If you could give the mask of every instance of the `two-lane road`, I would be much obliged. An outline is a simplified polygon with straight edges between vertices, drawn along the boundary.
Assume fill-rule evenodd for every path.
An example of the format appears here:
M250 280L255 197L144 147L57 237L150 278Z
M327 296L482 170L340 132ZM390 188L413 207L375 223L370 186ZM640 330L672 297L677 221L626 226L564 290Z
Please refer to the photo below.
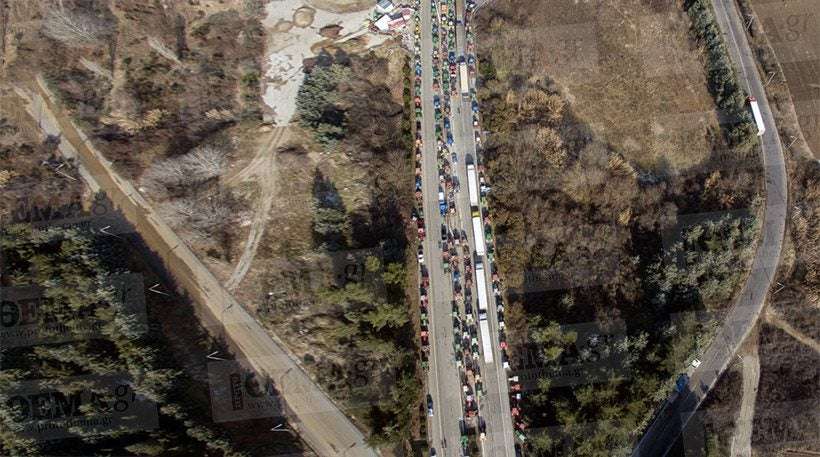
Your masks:
M774 278L781 254L787 210L787 177L781 143L777 130L755 62L754 56L747 41L743 24L733 0L712 0L718 25L721 30L742 84L758 101L767 131L761 138L762 157L764 168L766 195L762 235L750 273L736 302L728 313L726 319L702 358L702 363L690 377L689 389L672 402L664 406L633 452L633 457L664 457L728 364L757 321Z

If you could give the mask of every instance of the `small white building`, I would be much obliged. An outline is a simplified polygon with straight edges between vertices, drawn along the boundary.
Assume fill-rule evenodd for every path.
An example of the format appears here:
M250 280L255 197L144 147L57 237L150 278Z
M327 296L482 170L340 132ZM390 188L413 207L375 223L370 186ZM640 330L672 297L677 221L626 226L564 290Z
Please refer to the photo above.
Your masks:
M376 6L376 11L381 14L386 14L390 12L394 9L394 6L391 0L379 0Z
M390 16L386 14L384 14L374 23L375 27L381 32L388 32L390 29L390 23L392 20Z

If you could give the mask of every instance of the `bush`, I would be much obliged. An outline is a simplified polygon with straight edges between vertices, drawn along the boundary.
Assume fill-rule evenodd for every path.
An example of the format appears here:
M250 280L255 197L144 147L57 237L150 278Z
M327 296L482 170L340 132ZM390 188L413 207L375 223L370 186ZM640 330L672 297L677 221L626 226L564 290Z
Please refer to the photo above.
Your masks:
M339 98L338 86L340 82L350 80L352 75L349 67L335 64L325 67L317 65L306 77L297 94L296 108L300 124L314 132L317 141L325 145L344 138L344 130L346 119L346 112L338 106Z
M708 0L688 0L686 9L692 21L693 31L699 40L706 46L707 66L707 75L709 83L709 89L719 108L723 110L730 122L725 131L725 137L730 146L742 152L748 152L757 144L754 121L746 105L747 96L740 86L723 39L714 17L714 13Z

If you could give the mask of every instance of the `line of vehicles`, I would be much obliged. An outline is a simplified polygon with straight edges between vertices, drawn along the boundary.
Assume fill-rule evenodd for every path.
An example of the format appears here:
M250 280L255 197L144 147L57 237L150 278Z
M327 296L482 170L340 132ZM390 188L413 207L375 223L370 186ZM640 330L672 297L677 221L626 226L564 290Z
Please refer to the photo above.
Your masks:
M451 227L447 224L456 220L446 217L457 213L455 193L461 191L455 167L459 164L457 153L453 150L454 140L453 125L451 117L451 99L457 92L456 78L457 60L455 55L456 13L454 0L432 0L431 7L433 22L433 89L438 92L433 99L433 105L436 112L436 132L440 183L453 186L439 189L439 209L446 222L441 227L442 264L444 271L451 274L453 290L452 311L454 339L453 346L453 356L459 371L463 409L459 424L462 455L470 455L471 445L477 437L469 432L476 429L479 440L483 440L483 432L477 428L481 421L479 415L479 398L484 395L478 358L479 354L477 327L472 315L472 254L466 233L456 227Z
M482 200L489 189L475 163L468 156L466 164L472 228L475 245L474 255L470 252L466 234L441 225L444 270L453 276L454 298L452 303L454 326L456 363L464 370L461 374L466 419L475 418L474 424L482 437L486 432L486 424L478 414L477 399L484 394L477 357L479 351L477 333L480 333L481 351L485 363L490 364L494 362L488 317L489 298L487 292L484 256L492 270L492 288L498 320L501 361L505 369L510 368L506 352L503 299L500 290L500 284L493 260L493 240L490 222L482 212ZM455 46L454 6L452 0L442 0L437 12L437 0L432 0L434 49L440 47L439 34L444 45L433 51L433 90L442 91L443 98L435 94L433 102L435 112L437 144L439 153L439 174L441 185L438 194L439 211L442 217L455 212L453 192L458 192L458 182L453 169L459 163L455 152L448 153L454 142L452 130L450 96L459 93L464 97L472 97L471 112L478 155L481 146L477 103L474 90L470 86L475 73L475 58L473 54L473 36L465 15L464 22L467 39L467 56L456 57ZM521 408L522 392L516 375L508 378L511 414L516 437L523 442L526 438L524 431L526 427ZM765 133L765 127L759 107L754 97L750 97L749 101L759 137ZM472 278L476 286L477 310L472 307ZM458 248L463 240L463 258L459 261ZM459 424L464 438L466 424L462 418ZM474 2L467 0L467 12L474 8ZM423 218L418 232L423 239ZM465 275L461 275L459 263L463 262ZM429 410L432 415L432 403L428 396ZM477 315L478 331L476 331L474 311ZM457 76L459 80L458 91L455 82ZM463 443L465 456L467 443ZM421 184L417 180L417 191Z
M468 157L466 161L468 187L470 199L470 216L476 251L476 275L479 321L485 363L489 364L493 363L493 356L488 317L489 299L485 282L485 266L482 261L485 255L487 260L487 268L491 269L492 289L492 297L495 301L498 332L500 362L506 371L510 369L507 351L504 318L504 307L499 276L494 261L494 240L489 215L482 210L482 206L486 208L485 195L491 190L485 181L478 162L482 148L479 120L479 109L475 91L470 88L471 79L475 74L474 38L467 14L464 18L466 44L466 58L460 58L460 67L461 95L469 100L476 147L474 162ZM526 438L524 431L526 427L521 408L522 392L516 376L508 378L510 410L515 435L522 443ZM468 2L466 10L471 11L476 4Z
M469 294L472 276L470 251L466 234L458 230L451 230L446 224L442 224L441 231L442 263L443 270L452 276L453 290L453 320L455 339L455 361L460 370L462 384L463 412L459 420L460 440L462 455L470 455L468 431L475 424L467 422L478 416L477 399L483 392L478 365L475 359L478 353L476 328L469 314L465 315L459 310L464 304L463 293ZM455 76L452 65L453 55L448 55L446 61L450 68L443 67L445 53L439 57L434 54L433 89L437 92L433 100L439 183L437 193L439 213L446 219L449 214L456 214L455 194L460 188L454 168L458 163L457 155L449 150L454 142L450 113L450 93ZM421 88L423 70L419 53L421 36L418 18L420 2L416 1L415 67L416 149L416 173L415 186L417 205L411 215L416 224L419 240L424 240L428 234L422 205L422 164L423 142L421 134L422 109ZM431 0L433 44L438 49L440 40L451 48L455 47L454 12L454 0ZM421 314L420 337L422 349L422 367L429 369L428 357L430 346L428 311L432 305L428 299L429 273L421 244L419 244L420 282L419 289ZM427 412L431 417L434 413L433 397L427 394ZM461 253L466 274L462 275ZM434 446L430 455L436 455Z
M475 428L478 432L478 439L484 439L487 423L478 415L480 398L484 395L479 359L482 354L486 364L494 364L493 343L488 316L489 300L485 268L491 269L491 288L496 307L499 332L501 363L509 370L504 331L503 306L498 275L493 260L493 239L489 218L482 213L482 201L489 190L477 163L466 163L470 201L470 217L475 243L475 251L471 251L466 233L445 223L441 228L442 268L452 277L453 293L452 305L455 361L460 370L462 384L463 414L459 423L463 456L468 454L468 429ZM470 79L475 73L475 58L473 54L473 36L465 15L464 22L467 39L467 56L455 57L456 17L454 0L431 0L433 55L433 106L439 182L437 193L439 214L447 220L447 216L456 213L455 194L460 188L455 168L459 164L456 151L450 151L454 143L451 117L451 98L459 95L471 98L472 125L477 146L481 144L479 132L478 105L474 90L470 89ZM416 78L415 87L416 125L416 195L418 207L422 207L422 183L421 92L420 31L416 12ZM426 368L430 342L427 313L430 305L428 297L429 275L422 249L419 245L420 279L422 364ZM423 211L414 210L413 214L420 241L428 236ZM518 406L520 392L511 396L512 413L514 420L520 413ZM472 285L476 285L477 305L473 310ZM428 396L428 414L433 414L432 397ZM469 0L465 5L470 12L476 4ZM454 81L459 77L459 85Z

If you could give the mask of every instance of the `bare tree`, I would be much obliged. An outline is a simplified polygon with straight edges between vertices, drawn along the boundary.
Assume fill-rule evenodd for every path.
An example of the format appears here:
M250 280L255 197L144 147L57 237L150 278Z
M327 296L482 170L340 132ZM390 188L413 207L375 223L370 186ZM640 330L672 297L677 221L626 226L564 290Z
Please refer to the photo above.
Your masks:
M247 210L246 206L229 191L223 191L200 197L185 197L166 202L160 206L160 213L162 218L173 227L182 229L199 239L209 239L223 231L245 216Z
M74 44L78 45L93 44L99 43L105 37L111 34L111 28L106 22L99 18L89 15L77 12L68 11L60 8L61 9L53 9L49 11L44 21L44 32L49 36L68 45Z
M169 190L176 188L190 187L220 176L224 173L227 165L224 151L212 145L204 145L184 155L163 160L155 163L144 173L141 179L141 184L156 198L161 198L167 194Z
M207 145L198 148L182 157L183 166L191 173L195 174L199 180L205 180L220 176L225 171L226 165L225 153L222 150L211 145Z

